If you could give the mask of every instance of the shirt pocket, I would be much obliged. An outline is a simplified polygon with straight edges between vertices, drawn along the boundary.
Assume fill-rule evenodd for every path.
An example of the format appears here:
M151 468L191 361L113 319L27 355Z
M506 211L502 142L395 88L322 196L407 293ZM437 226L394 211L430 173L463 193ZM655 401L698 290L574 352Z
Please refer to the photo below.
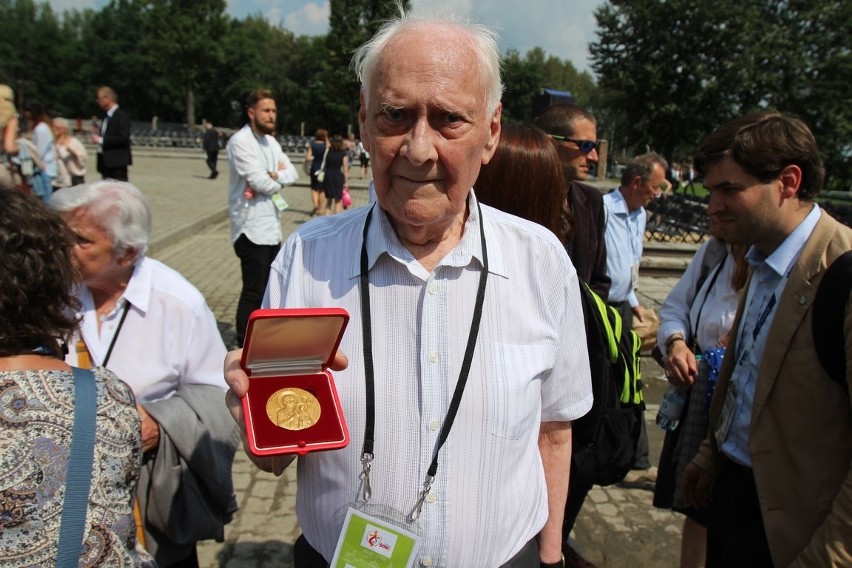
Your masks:
M528 432L540 421L541 411L541 379L554 367L555 347L547 345L524 345L497 343L491 343L491 379L489 383L492 389L490 396L491 403L490 430L494 436L512 439L518 439Z

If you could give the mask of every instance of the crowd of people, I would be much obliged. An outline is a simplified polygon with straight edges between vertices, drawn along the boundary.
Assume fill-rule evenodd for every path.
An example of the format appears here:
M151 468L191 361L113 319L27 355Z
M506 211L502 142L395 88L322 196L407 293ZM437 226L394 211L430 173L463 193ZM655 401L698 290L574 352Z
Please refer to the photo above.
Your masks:
M531 124L503 125L498 37L487 27L402 11L355 52L353 66L361 85L360 140L318 130L305 152L314 217L285 239L280 226L286 192L300 174L274 136L278 108L272 91L256 88L246 99L246 125L227 140L229 220L243 281L235 319L238 346L245 342L251 316L259 308L344 308L353 319L329 361L352 442L339 450L300 453L296 477L300 534L293 550L296 568L358 564L351 543L393 537L394 566L592 567L570 536L593 482L574 475L571 424L589 412L596 390L580 293L586 285L631 324L647 318L636 292L648 203L684 177L653 151L628 162L616 187L605 194L585 182L598 159L597 121L591 112L569 102L550 106ZM237 509L230 471L235 451L253 424L243 400L252 387L240 347L228 353L203 295L176 271L146 255L153 218L144 194L128 181L131 122L111 87L96 90L104 120L90 134L102 180L86 183L87 152L63 117L50 117L40 101L26 100L18 116L10 87L0 84L0 204L0 557L4 566L65 565L198 567L197 541L219 539ZM852 410L848 401L852 370L835 379L815 349L813 322L827 269L852 248L852 230L831 219L814 201L825 175L815 139L804 121L773 111L759 111L725 123L703 141L689 167L709 191L710 235L660 309L657 358L683 408L667 432L658 468L651 465L644 422L635 439L632 478L655 482L654 506L684 513L680 567L852 565ZM852 362L852 306L848 282L834 295L842 342L835 358ZM343 213L355 158L362 178L372 180L369 204ZM297 453L261 454L245 450L257 468L281 476ZM204 147L211 180L217 177L218 132L207 122ZM273 427L309 433L320 415L294 426L282 419Z

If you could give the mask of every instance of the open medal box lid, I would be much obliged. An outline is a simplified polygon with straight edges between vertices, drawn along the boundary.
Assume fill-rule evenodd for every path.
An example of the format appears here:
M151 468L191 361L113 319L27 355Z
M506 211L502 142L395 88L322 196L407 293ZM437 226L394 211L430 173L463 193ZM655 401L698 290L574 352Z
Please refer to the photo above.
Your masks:
M240 365L249 377L249 389L242 402L245 416L248 448L255 456L298 454L345 447L349 442L349 435L338 394L329 367L340 343L350 315L341 308L308 308L304 309L257 309L250 316Z

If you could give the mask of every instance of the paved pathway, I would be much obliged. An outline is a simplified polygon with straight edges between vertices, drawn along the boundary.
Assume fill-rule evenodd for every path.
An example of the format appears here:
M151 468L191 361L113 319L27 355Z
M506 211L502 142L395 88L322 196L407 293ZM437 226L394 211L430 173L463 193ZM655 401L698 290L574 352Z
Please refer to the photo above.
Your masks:
M220 178L207 181L207 171L202 154L157 154L136 151L130 178L147 195L154 213L154 231L152 255L181 272L202 291L215 314L225 342L230 346L234 341L233 324L240 285L239 264L231 246L228 223L224 213L227 188L227 163L220 158ZM664 567L677 565L681 516L651 507L652 486L637 487L614 486L592 490L575 528L576 541L586 557L601 567ZM292 566L292 544L300 532L295 515L295 467L291 467L280 479L255 469L242 452L238 452L233 471L240 510L227 528L224 543L204 542L198 548L202 567L252 568ZM665 385L657 365L646 359L642 367L648 386L646 394L648 430L651 440L652 463L657 461L663 433L652 423ZM309 219L309 190L305 187L294 187L284 191L291 208L282 215L285 235ZM640 293L643 304L656 309L676 279L670 278L641 278ZM367 191L356 186L352 191L354 208L367 202Z

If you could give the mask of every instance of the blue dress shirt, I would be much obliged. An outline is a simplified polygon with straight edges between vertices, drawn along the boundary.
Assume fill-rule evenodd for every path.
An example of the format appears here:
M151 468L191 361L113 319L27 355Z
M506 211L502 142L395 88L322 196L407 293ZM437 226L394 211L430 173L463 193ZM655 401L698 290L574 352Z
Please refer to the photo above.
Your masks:
M603 200L606 212L606 225L605 236L607 252L607 274L611 280L609 302L616 303L627 301L632 308L639 304L635 291L634 272L638 273L638 268L643 251L643 242L646 223L646 212L642 207L630 212L619 188L603 196Z

